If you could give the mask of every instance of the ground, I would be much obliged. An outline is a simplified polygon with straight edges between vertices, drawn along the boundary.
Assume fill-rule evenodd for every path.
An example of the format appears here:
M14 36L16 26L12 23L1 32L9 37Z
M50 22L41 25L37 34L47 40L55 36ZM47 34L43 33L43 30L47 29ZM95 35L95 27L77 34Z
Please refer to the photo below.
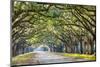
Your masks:
M65 63L69 62L73 62L84 61L91 61L92 59L92 61L96 59L95 56L91 55L86 55L74 54L60 53L54 52L40 51L34 51L36 52L32 52L24 54L17 56L12 59L12 65L21 65L34 64L42 64L55 63L62 63L67 62Z

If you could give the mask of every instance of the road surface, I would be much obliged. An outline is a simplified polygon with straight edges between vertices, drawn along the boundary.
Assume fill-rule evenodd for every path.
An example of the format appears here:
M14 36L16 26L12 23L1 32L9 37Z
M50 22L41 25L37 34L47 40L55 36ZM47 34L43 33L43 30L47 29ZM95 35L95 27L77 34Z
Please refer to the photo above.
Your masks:
M37 51L33 53L36 53L36 57L31 59L38 61L38 64L42 64L51 63L58 63L69 62L82 61L89 61L85 59L76 58L68 57L63 56L62 53L57 53L51 52Z
M85 59L75 58L62 56L64 55L61 53L50 52L42 51L34 51L33 54L34 55L35 55L35 57L33 56L31 59L31 60L24 62L26 63L14 64L17 65L28 65L33 64L31 65L38 64L42 64L55 63L65 63L70 62L83 61L89 61Z

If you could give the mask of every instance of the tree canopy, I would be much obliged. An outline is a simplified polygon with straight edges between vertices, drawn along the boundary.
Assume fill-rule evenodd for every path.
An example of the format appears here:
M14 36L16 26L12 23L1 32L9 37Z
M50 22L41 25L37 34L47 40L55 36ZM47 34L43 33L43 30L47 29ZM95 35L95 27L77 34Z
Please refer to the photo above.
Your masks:
M12 18L12 44L13 48L15 45L15 43L17 43L22 39L23 41L23 38L26 42L31 44L34 45L37 43L45 43L49 44L51 43L55 45L60 45L62 43L67 47L71 48L72 52L74 51L73 47L74 47L76 43L83 41L84 41L92 46L93 46L95 41L96 41L96 7L94 6L85 5L81 5L63 4L45 3L33 2L15 1L14 0L12 7L13 5ZM92 47L91 48L92 50Z

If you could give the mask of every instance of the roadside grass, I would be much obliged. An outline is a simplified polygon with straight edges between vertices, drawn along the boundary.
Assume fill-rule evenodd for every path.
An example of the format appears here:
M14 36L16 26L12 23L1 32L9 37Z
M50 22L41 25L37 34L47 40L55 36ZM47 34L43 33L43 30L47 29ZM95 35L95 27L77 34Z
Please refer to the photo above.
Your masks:
M27 62L32 59L33 55L33 53L24 53L26 54L19 55L15 57L12 58L12 64L18 64L22 63L22 64L26 62Z
M67 57L80 58L89 60L93 61L91 60L96 60L96 56L92 55L82 54L69 54L66 53L62 54L66 57Z

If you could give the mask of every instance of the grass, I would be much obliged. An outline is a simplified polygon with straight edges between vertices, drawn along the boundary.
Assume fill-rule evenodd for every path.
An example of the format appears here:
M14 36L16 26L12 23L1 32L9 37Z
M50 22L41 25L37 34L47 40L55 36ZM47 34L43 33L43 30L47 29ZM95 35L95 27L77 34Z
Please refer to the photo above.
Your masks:
M80 58L90 60L96 60L96 56L92 55L80 54L68 54L66 53L62 55L65 55L63 56L69 57Z
M27 53L25 54L19 55L15 57L12 58L12 64L18 64L22 63L22 64L26 62L27 61L31 60L33 56L33 53Z

